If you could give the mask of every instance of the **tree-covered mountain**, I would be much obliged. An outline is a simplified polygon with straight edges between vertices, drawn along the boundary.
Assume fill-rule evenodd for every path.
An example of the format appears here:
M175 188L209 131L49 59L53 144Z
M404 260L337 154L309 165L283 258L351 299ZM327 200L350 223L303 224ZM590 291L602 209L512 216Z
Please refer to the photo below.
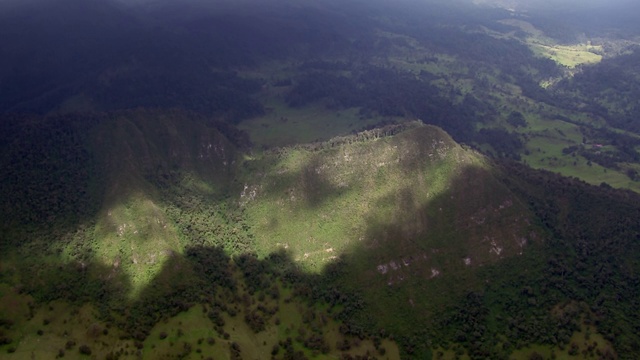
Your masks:
M374 1L217 1L213 2L42 0L0 3L0 258L0 352L8 358L57 358L414 359L634 359L640 345L638 315L640 136L637 124L637 32L616 6L607 10L623 17L605 17L591 28L582 21L594 15L591 7L576 7L576 13L531 6L525 9L506 2Z
M2 197L13 200L3 208L3 308L27 301L30 311L3 312L5 350L18 355L43 350L34 340L73 354L81 344L99 355L124 356L136 345L144 356L154 357L156 346L174 353L159 341L176 329L159 325L160 319L186 316L171 343L185 336L184 355L210 351L234 354L233 342L244 351L259 354L256 336L276 348L289 349L285 337L266 335L291 329L302 333L290 345L308 357L323 354L355 354L365 348L383 359L381 338L391 350L399 345L401 357L462 353L475 357L501 357L539 347L540 352L581 351L622 356L634 352L635 301L638 194L600 187L507 163L498 165L474 151L461 147L440 129L415 123L388 126L325 142L249 155L225 136L216 124L190 113L141 110L100 115L82 122L72 116L20 119L6 145ZM103 335L92 335L83 324L65 316L83 305L88 319ZM301 302L302 320L289 319L289 301ZM192 326L200 338L212 338L206 346L188 333ZM582 345L584 331L598 344ZM304 317L327 317L316 325ZM203 312L184 311L204 304ZM74 140L79 133L87 134L83 140ZM215 348L220 342L232 350ZM54 146L45 139L59 139Z

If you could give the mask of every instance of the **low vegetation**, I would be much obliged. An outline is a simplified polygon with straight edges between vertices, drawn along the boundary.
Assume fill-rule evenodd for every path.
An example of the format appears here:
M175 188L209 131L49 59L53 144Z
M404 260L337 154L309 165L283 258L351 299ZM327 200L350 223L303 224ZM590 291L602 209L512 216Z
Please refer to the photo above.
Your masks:
M633 302L601 297L602 285L613 291L634 281L633 239L640 231L635 224L637 195L543 173L515 164L493 165L477 152L459 145L440 129L417 122L389 126L314 144L274 149L247 157L213 127L202 127L202 121L177 112L184 124L176 134L166 113L138 111L105 116L93 126L97 129L137 128L138 150L130 153L126 133L115 133L123 144L113 149L92 141L86 156L94 165L90 179L111 166L110 178L89 189L104 194L101 206L67 219L67 232L49 232L50 225L27 217L22 228L30 233L15 232L2 257L2 309L3 333L2 351L19 356L51 348L66 356L92 355L113 357L200 356L225 353L230 358L254 357L311 358L327 356L391 358L506 357L510 354L591 353L623 357L635 347ZM163 149L176 165L166 164L154 149L155 138L172 145ZM632 300L635 289L628 284L621 296ZM198 129L199 143L184 147ZM146 126L153 117L156 126Z
M0 32L24 33L24 42L7 41L0 77L0 287L0 357L252 359L634 359L640 347L638 308L640 216L640 131L638 125L638 55L631 40L604 37L587 40L560 24L495 8L461 12L460 5L415 5L414 11L393 10L378 3L345 5L340 12L325 3L267 11L261 16L241 3L229 5L234 16L214 10L158 9L154 16L176 11L176 22L121 20L119 12L106 2L89 2L80 15L60 4L76 33L85 35L85 14L99 14L100 50L80 39L65 44L33 37L27 25L60 10L47 7L15 22L0 21ZM52 37L68 30L46 23ZM40 46L25 54L22 43Z

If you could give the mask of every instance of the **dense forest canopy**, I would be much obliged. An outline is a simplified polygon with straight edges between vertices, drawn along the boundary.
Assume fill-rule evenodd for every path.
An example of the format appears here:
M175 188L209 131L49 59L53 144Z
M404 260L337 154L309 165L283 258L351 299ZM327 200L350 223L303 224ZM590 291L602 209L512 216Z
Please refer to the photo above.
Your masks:
M481 0L323 1L10 0L0 1L0 316L0 358L51 357L78 358L373 359L633 359L640 350L639 286L640 218L640 29L635 17L640 8L632 1Z

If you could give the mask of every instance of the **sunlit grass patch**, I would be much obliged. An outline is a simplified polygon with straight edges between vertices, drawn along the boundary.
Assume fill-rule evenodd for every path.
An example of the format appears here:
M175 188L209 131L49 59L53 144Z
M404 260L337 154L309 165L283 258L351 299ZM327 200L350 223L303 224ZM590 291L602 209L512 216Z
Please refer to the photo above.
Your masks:
M90 244L91 252L97 260L110 267L113 274L122 273L127 275L131 283L130 297L135 298L152 280L161 271L166 260L174 253L182 253L185 244L180 238L172 222L168 220L162 208L149 198L140 196L136 196L103 211L95 229L94 241ZM73 243L68 246L68 252L72 253L80 244Z
M569 68L574 68L577 66L585 64L594 64L598 63L602 60L602 56L594 52L601 49L599 47L586 44L568 45L547 45L539 42L533 39L529 39L527 42L532 49L536 54L553 60L560 64Z
M155 326L145 341L142 353L143 358L153 359L169 355L195 358L213 355L221 359L230 359L233 348L239 349L242 358L259 359L271 359L274 352L282 356L285 351L283 343L290 342L293 350L315 359L333 359L344 353L355 355L374 354L379 352L370 339L361 340L341 334L339 330L340 323L330 317L322 306L311 306L303 302L298 301L289 289L281 287L278 300L256 301L256 294L247 298L254 304L278 309L267 321L263 330L257 332L249 326L245 320L245 315L256 305L245 306L227 305L236 309L233 316L225 312L221 316L225 325L218 327L208 318L209 306L197 305ZM321 335L326 346L326 353L306 348L303 343L312 334ZM382 342L385 355L382 359L399 360L399 352L396 344L385 338ZM350 345L348 350L338 349L337 345L347 340Z
M590 161L581 156L574 156L563 154L562 150L566 147L575 144L561 139L554 138L534 137L528 142L527 147L530 154L522 156L526 164L536 169L544 169L559 173L564 176L572 177L576 177L590 184L597 185L604 183L617 188L626 188L640 192L640 183L634 182L626 175L618 171L605 168L598 164Z
M12 324L3 335L11 339L11 343L0 345L1 357L5 359L24 359L61 357L74 359L82 357L88 351L95 356L102 358L118 349L132 349L133 341L121 340L122 332L116 328L111 328L98 318L95 307L88 304L79 307L62 301L53 301L46 304L36 304L29 296L14 294L23 302L24 310L13 308L15 312L11 318ZM0 303L4 306L9 295L5 294L0 297ZM8 319L3 314L2 319Z
M414 206L420 206L446 189L450 178L457 172L459 163L475 161L473 156L464 153L459 146L455 145L438 130L425 127L408 131L394 137L357 141L322 150L291 149L275 154L266 155L257 165L266 173L263 180L247 179L259 192L255 200L247 203L248 216L255 225L257 251L264 256L278 248L285 248L309 270L319 271L328 263L347 250L350 246L366 237L366 230L372 222L386 223L400 221L403 215L410 214ZM404 188L412 202L406 204L401 195Z
M564 66L571 68L584 64L594 64L602 61L602 54L603 50L602 46L596 45L591 45L591 43L564 45L557 44L555 40L545 36L544 32L538 29L530 23L522 20L514 19L506 19L499 22L516 27L530 35L525 42L531 49L537 55L551 59Z
M584 136L581 126L600 126L598 120L581 114L562 120L560 115L556 118L549 118L551 112L546 116L526 115L528 126L513 129L524 136L526 151L521 155L524 162L533 168L550 170L569 177L576 177L594 185L605 183L617 188L626 188L634 190L640 190L640 185L632 180L622 171L614 169L608 169L594 162L590 161L576 152L566 153L562 151L567 148L576 146L580 147L587 146L582 144Z

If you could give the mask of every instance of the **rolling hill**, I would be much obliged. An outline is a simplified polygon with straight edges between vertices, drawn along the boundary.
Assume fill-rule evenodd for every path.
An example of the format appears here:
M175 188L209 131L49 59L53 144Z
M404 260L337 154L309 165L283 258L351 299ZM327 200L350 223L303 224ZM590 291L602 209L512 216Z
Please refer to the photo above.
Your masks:
M527 352L527 346L543 346L535 351L571 351L581 330L589 332L599 345L587 350L623 354L636 338L613 335L632 325L633 299L611 303L601 296L603 276L615 287L635 280L634 239L640 234L633 221L638 211L637 195L589 185L507 163L501 165L456 142L439 128L416 122L387 126L323 142L252 152L222 133L234 134L225 127L193 113L140 110L95 115L92 119L63 116L6 120L14 135L3 143L7 170L1 190L16 206L3 207L2 306L4 350L17 356L52 349L77 355L88 349L95 355L156 357L159 353L190 356L213 351L233 358L235 352L269 358L260 348L312 357L324 354L369 354L377 356L448 356L460 351L473 357ZM472 324L478 327L472 337L456 335ZM175 351L158 339L187 344ZM164 321L178 323L179 333L173 334ZM460 322L461 316L474 316L474 323ZM32 192L38 190L52 195L46 198ZM55 137L58 148L45 142ZM298 337L286 335L297 328ZM520 271L503 271L515 265ZM633 286L623 291L631 297ZM27 152L40 160L20 155Z
M636 119L639 75L636 25L615 7L590 27L593 11L586 7L574 14L542 8L515 8L505 1L479 6L466 1L368 1L217 1L34 1L0 3L0 325L0 358L199 359L633 359L640 350L639 286L640 202L640 136Z

